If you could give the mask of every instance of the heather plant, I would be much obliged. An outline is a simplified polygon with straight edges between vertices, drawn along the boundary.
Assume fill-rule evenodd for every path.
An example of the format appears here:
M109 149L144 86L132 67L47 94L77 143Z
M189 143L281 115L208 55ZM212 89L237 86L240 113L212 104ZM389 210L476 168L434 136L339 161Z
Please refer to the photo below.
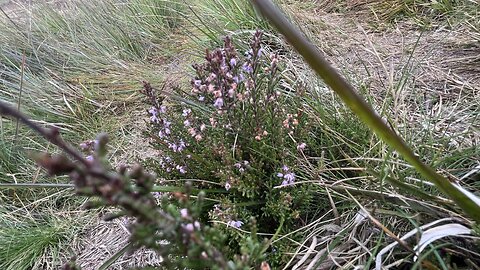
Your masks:
M197 179L193 184L195 188L205 190L209 196L210 206L204 209L203 217L214 222L214 227L222 228L229 237L230 247L234 250L240 250L242 234L232 228L243 229L249 219L256 218L260 232L275 234L289 232L301 223L302 209L309 201L311 194L307 188L297 183L302 177L296 169L300 159L304 158L308 149L308 136L309 124L301 104L303 94L301 85L294 86L287 80L278 54L262 47L262 31L256 31L245 54L238 52L229 37L224 38L224 47L206 51L204 63L192 65L196 72L188 92L176 86L162 92L172 94L161 95L146 82L144 92L152 106L148 111L150 118L150 136L154 147L159 150L159 156L149 160L149 164L163 180L173 180L179 187L187 179Z
M147 172L139 165L130 166L122 165L114 170L106 157L108 138L106 134L100 134L96 140L83 143L80 148L89 154L86 158L84 154L62 139L58 129L53 128L47 129L31 121L19 112L0 101L0 114L18 119L62 150L59 154L38 153L33 155L36 162L46 170L49 175L68 175L74 184L76 193L88 197L87 208L110 207L116 209L105 219L126 218L130 234L128 249L133 250L143 247L154 250L164 258L162 265L168 269L175 267L186 267L190 269L248 269L252 266L269 265L262 261L267 242L262 243L257 237L255 218L250 219L247 224L252 230L250 236L244 238L242 248L236 256L228 257L228 247L224 245L226 238L224 234L216 228L201 222L200 215L205 196L203 192L197 194L196 200L192 200L192 187L190 183L185 183L182 189L169 196L153 192L155 176ZM63 269L78 269L73 262L68 262ZM102 265L99 269L105 269L109 265Z

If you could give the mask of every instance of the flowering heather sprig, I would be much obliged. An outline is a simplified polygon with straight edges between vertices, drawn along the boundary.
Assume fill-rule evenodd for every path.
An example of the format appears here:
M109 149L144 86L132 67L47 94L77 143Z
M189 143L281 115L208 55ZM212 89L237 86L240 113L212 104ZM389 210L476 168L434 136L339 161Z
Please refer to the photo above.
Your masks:
M238 220L234 221L236 220L232 220L228 222L227 221L227 226L235 228L239 229L237 228L240 228L244 223L242 221Z
M244 173L246 169L247 169L249 165L249 161L245 160L242 162L238 162L234 164L234 166L240 173Z
M237 102L244 100L250 95L243 90L251 88L251 83L245 87L240 86L245 80L246 75L251 76L255 62L258 57L251 57L242 63L239 63L240 60L231 40L229 37L225 38L223 48L216 49L211 52L207 50L205 58L206 63L193 66L197 74L196 78L191 80L192 89L192 93L197 96L197 100L211 105L221 112L237 106ZM261 31L255 35L256 38L254 44L258 47L250 49L259 56L261 55L260 44Z
M269 184L264 182L265 176L271 176L278 161L288 159L288 155L304 149L306 145L301 143L304 139L299 126L304 123L298 108L298 89L282 76L286 73L280 72L279 57L277 53L267 54L261 43L262 33L257 30L246 53L237 53L229 37L225 38L223 47L206 51L204 63L193 65L196 75L191 81L191 91L179 91L174 93L186 101L172 99L166 115L158 113L159 123L151 123L157 132L164 129L162 117L171 122L170 128L171 134L163 139L156 145L162 154L160 172L176 172L170 175L174 180L184 167L194 179L208 179L210 182L195 183L197 188L215 189L218 183L224 190L210 195L222 203L209 212L210 218L224 223L231 227L240 228L243 223L238 217L248 217L269 216L269 221L278 222L285 217L298 218L294 208L302 206L303 197L297 201L296 194L304 192L303 188L278 191ZM285 166L278 175L282 186L295 184L295 172ZM184 233L193 236L198 232L194 225L195 219L189 217L182 221ZM237 238L239 232L219 226L230 237ZM271 229L271 224L266 224L262 219L260 227L267 231ZM265 204L264 208L254 210L250 203ZM294 203L285 204L278 202L289 196ZM237 249L236 242L229 238L230 245ZM179 143L181 138L186 143L186 150ZM177 215L186 217L187 213L177 211ZM299 145L292 145L292 139L299 142ZM285 98L280 98L285 92Z
M301 143L297 145L297 150L302 151L306 148L306 143Z
M277 177L282 178L283 180L281 184L281 186L285 186L294 184L295 178L295 174L292 172L290 170L286 165L283 165L281 169L281 172L277 173Z

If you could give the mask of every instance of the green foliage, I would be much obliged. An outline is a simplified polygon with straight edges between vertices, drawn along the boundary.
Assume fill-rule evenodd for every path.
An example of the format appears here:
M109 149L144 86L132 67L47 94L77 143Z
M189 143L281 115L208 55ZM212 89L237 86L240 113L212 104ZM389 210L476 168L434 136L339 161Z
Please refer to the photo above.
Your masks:
M64 220L59 220L52 217L42 222L33 223L29 220L21 221L11 221L1 220L0 241L0 268L7 270L23 270L32 269L32 267L43 268L39 263L43 256L58 256L59 251L57 250L61 242L71 237L75 227L72 223ZM59 266L62 262L58 259L55 264Z

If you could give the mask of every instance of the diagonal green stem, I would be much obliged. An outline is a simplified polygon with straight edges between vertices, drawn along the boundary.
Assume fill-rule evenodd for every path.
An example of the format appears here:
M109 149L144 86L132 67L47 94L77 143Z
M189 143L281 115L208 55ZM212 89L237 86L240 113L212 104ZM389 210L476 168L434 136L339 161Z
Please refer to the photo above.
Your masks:
M443 192L449 196L472 218L476 221L480 223L480 206L452 185L450 181L437 173L434 169L422 162L418 156L410 148L403 139L392 130L355 90L353 86L346 81L325 59L319 50L311 43L307 39L293 24L289 22L279 9L273 4L271 0L251 0L255 6L286 39L296 50L319 76L324 80L326 84L334 90L351 110L378 135L381 139L387 143L399 153L425 178L432 182Z

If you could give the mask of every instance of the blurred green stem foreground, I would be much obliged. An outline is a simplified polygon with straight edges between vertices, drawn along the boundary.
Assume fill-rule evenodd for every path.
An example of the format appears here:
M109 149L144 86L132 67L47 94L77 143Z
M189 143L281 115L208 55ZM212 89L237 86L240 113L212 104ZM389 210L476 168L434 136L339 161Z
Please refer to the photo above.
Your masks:
M463 211L477 222L480 222L480 210L479 199L467 191L460 189L446 178L439 174L431 167L423 163L420 159L399 135L386 124L384 120L379 116L341 75L326 61L319 50L311 43L306 38L295 26L290 23L278 8L273 4L271 0L250 0L254 5L268 20L286 39L296 50L319 76L324 80L326 84L334 90L351 110L379 136L384 141L400 154L426 179L432 182L438 188L453 199L457 205L461 207Z

